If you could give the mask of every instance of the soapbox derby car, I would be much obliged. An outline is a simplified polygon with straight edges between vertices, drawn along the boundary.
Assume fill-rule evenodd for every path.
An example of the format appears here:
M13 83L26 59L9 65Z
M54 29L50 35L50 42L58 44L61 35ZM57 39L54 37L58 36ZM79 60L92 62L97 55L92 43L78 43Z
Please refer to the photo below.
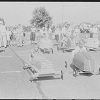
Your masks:
M95 70L96 65L95 67L95 62L94 61L88 53L89 52L78 52L74 57L71 65L70 66L73 70L73 76L75 76L75 77L80 73L85 73L95 75L96 74L100 74L100 68L96 69ZM66 60L65 63L67 64ZM67 66L66 64L65 67Z
M39 78L43 77L47 77L51 76L55 78L58 78L63 80L63 74L62 70L58 71L60 70L55 70L53 65L51 61L46 59L46 57L42 54L37 54L33 56L31 53L31 58L29 62L25 63L25 65L23 67L24 71L26 69L31 76L30 79L31 83L33 81L35 81Z
M44 53L42 54L49 53L53 53L53 47L52 40L48 39L42 39L39 44L40 51Z
M75 49L75 46L72 40L70 40L72 39L68 37L68 38L61 42L60 45L57 46L57 50L60 51L58 50L62 50L63 54L65 51L71 51Z
M85 46L86 47L90 50L99 51L100 51L99 44L99 40L96 38L88 38L86 43Z

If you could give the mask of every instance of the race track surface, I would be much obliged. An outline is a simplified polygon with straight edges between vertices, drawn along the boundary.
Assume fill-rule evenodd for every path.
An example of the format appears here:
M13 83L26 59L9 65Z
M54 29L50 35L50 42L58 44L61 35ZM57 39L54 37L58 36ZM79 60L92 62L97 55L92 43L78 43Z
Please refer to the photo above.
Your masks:
M43 78L42 78L35 83L35 82L29 82L30 76L25 69L24 71L23 68L23 64L20 58L21 58L26 61L28 61L30 57L30 53L32 50L34 46L32 45L26 45L22 47L17 47L3 48L1 49L6 51L5 52L1 52L0 63L0 86L0 98L29 98L48 99L99 99L100 97L100 75L92 75L92 76L89 74L82 74L76 77L73 76L72 72L73 72L71 68L69 66L71 62L72 58L71 57L71 52L67 52L63 53L60 51L56 51L58 50L54 49L54 54L45 54L46 57L53 63L55 70L62 70L64 74L64 78L63 80L59 79L54 79L53 77ZM93 58L95 61L96 68L98 69L100 64L100 51L94 52L95 51L90 51L89 53ZM65 68L65 61L67 61L69 67Z

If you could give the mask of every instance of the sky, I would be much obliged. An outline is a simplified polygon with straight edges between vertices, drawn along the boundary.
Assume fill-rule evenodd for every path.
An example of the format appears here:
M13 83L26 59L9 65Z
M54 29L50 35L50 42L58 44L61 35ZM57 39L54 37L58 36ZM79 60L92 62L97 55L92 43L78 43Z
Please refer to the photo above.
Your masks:
M59 23L64 22L79 24L83 22L87 22L94 23L99 21L100 23L100 2L0 2L0 18L3 18L5 21L6 25L15 25L15 26L19 24L26 25L30 25L29 21L32 19L32 12L33 12L35 8L40 7L45 7L46 9L53 18L53 23L54 25Z

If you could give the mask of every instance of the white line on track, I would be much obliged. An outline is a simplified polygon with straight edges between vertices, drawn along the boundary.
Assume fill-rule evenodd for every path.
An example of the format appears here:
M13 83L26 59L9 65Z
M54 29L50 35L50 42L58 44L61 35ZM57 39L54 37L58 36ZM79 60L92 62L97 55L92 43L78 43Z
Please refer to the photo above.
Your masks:
M14 56L12 56L0 56L1 57L9 57L7 58L12 57Z
M1 72L1 74L6 73L20 73L22 71L4 71L6 72Z

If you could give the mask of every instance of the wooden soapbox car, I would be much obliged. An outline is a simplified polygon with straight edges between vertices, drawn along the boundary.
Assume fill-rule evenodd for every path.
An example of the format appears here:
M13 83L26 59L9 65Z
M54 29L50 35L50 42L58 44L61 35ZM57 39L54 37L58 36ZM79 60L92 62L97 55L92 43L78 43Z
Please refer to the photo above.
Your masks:
M70 66L73 70L73 76L75 76L75 77L80 73L92 74L92 75L96 74L100 74L100 68L96 70L95 69L95 62L94 61L88 53L89 52L78 52L75 56L73 60L71 65ZM67 64L66 60L65 63ZM67 66L66 64L65 67Z
M53 53L53 47L52 40L48 39L42 39L39 44L40 51L44 53L42 54L49 53Z
M88 38L86 43L85 46L86 47L90 50L99 51L100 51L99 44L99 40L96 38Z
M63 80L63 72L61 71L57 71L55 70L53 65L51 61L46 59L46 57L42 54L37 54L33 56L31 53L31 57L30 62L26 63L23 68L25 71L25 69L29 71L27 72L29 72L31 76L30 80L31 82L36 80L37 79L41 77L47 77L51 76L55 78L59 78Z

